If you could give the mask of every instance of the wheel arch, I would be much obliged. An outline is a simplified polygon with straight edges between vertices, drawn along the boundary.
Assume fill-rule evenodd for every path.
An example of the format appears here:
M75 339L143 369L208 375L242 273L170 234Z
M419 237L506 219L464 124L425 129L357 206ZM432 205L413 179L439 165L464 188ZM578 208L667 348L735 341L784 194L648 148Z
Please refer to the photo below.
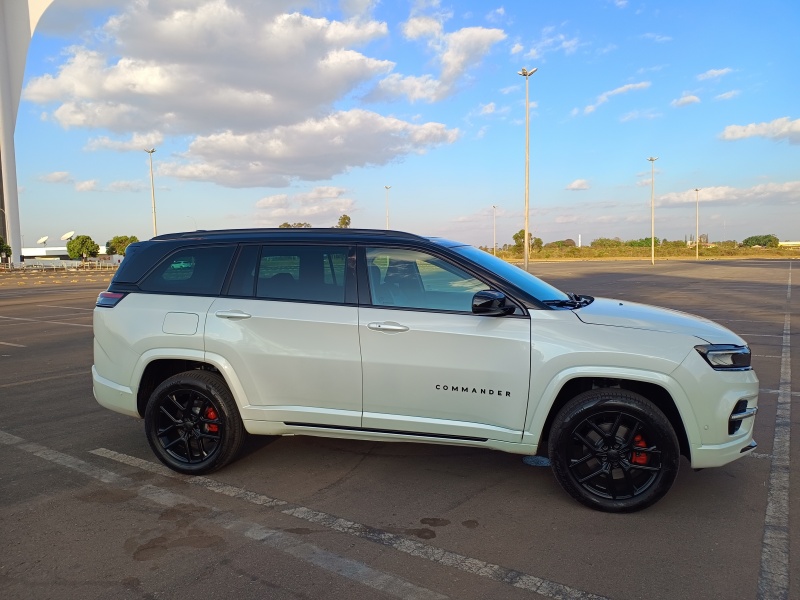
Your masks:
M614 375L609 374L574 374L563 379L551 396L553 400L547 408L542 401L535 413L529 431L539 431L538 444L539 452L546 452L552 424L559 412L567 402L582 392L594 389L612 389L616 388L637 393L650 401L664 413L673 428L678 439L681 454L691 459L691 447L690 440L695 432L693 428L693 415L687 401L675 384L663 376L643 377ZM537 426L537 420L540 425L540 430ZM687 409L690 414L686 415Z
M134 372L133 379L136 384L137 410L140 416L144 417L146 406L151 394L161 382L172 376L185 371L196 370L204 370L217 373L223 378L241 411L246 405L244 391L230 364L219 355L201 352L188 352L181 350L176 352L166 351L161 351L157 353L147 353L142 356Z

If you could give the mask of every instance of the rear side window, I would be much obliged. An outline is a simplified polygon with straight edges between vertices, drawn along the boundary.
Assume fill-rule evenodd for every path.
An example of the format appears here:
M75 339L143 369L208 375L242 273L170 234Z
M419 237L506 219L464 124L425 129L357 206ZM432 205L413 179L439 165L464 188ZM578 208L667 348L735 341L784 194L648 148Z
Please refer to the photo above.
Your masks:
M219 295L236 246L207 246L182 249L174 252L161 262L151 273L146 276L139 286L142 291L153 292L204 295Z
M348 248L337 246L283 246L263 245L259 254L254 247L243 248L231 279L229 294L249 296L255 291L255 297L268 299L342 303L345 299L345 278Z

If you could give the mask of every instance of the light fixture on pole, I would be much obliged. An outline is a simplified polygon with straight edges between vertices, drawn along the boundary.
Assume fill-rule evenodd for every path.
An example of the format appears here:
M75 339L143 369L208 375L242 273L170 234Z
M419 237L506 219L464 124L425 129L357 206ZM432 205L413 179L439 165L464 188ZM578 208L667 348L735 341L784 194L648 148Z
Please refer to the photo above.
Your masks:
M393 186L385 185L386 193L386 228L388 231L389 227L389 189Z
M496 241L496 211L497 207L494 205L492 205L493 213L493 255L496 255L497 242Z
M654 164L658 157L649 157L647 160L651 162L651 264L654 265L654 250L655 246L654 237L655 230L654 229Z
M526 272L528 271L530 250L529 233L529 158L530 136L529 113L529 77L539 69L534 67L531 71L524 68L518 74L524 76L526 80L526 93L525 97L526 117L525 159L525 204L524 227L524 268Z
M695 239L696 251L696 260L699 260L699 194L700 188L695 188L696 196L696 235Z
M143 150L149 154L150 164L151 193L152 207L153 233L154 237L157 236L156 204L155 201L154 185L153 168L152 156L157 149L153 148Z

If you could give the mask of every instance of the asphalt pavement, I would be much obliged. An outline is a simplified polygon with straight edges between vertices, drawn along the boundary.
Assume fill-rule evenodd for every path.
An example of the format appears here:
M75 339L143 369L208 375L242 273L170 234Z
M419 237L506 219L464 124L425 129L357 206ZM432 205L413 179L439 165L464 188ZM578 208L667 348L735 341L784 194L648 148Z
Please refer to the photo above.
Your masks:
M660 305L708 317L736 331L750 344L760 384L760 410L755 422L756 452L725 467L694 472L684 459L676 484L663 500L645 511L627 515L608 515L582 507L561 490L548 468L528 466L520 456L486 450L423 444L379 443L305 437L250 437L241 459L209 477L189 478L165 470L149 451L141 421L103 410L91 397L92 312L97 294L107 286L110 272L0 273L0 599L266 598L537 599L800 599L800 499L800 410L791 372L800 373L796 287L800 277L800 261L742 261L647 261L531 263L531 271L565 291Z

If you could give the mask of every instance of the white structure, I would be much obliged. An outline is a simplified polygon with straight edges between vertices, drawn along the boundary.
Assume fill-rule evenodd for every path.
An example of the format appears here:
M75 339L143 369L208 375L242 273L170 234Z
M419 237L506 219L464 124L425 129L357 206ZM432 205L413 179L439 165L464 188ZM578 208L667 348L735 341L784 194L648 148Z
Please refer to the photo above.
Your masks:
M19 262L22 250L21 243L15 156L14 135L24 73L28 50L33 33L42 15L54 0L1 0L0 5L0 181L1 185L0 202L0 234L11 247L13 260Z

